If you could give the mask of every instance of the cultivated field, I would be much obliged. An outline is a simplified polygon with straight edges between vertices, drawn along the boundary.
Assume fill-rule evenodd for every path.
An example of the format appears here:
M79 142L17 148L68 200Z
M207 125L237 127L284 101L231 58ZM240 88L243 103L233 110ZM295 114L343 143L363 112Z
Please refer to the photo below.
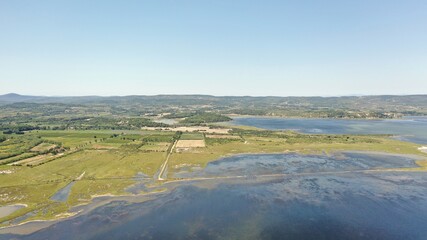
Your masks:
M200 148L205 147L205 143L204 140L179 140L176 146L177 149L184 148Z
M64 155L64 153L61 153L56 155L50 154L46 154L40 155L33 157L24 159L16 162L10 163L10 165L15 166L21 165L24 166L34 166L42 164Z
M223 134L221 135L206 135L206 138L222 139L241 139L241 137L239 136L233 135L229 135Z
M42 143L32 148L30 151L39 152L48 151L55 148L56 147L58 146L56 144L46 143Z

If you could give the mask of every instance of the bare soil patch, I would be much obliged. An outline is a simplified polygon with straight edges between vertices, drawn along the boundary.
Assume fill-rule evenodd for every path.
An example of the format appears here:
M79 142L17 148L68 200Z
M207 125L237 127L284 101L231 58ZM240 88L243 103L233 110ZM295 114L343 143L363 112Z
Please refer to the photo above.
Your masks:
M59 154L54 155L52 154L46 154L40 155L33 157L25 159L15 162L9 165L19 165L30 166L34 166L39 165L45 162L49 161L58 157L62 156L65 153L61 153Z
M206 138L222 139L240 139L240 137L239 136L231 135L206 135Z
M177 150L179 148L196 148L205 147L205 143L204 140L179 140L176 146Z
M183 127L169 128L165 128L145 127L141 128L144 130L156 130L167 131L171 131L192 132L210 133L215 134L228 134L231 129L226 128L226 129L217 128L213 128L201 126L197 126L193 127Z
M50 150L56 147L58 145L47 143L40 143L40 144L32 148L30 151L37 152L41 152Z

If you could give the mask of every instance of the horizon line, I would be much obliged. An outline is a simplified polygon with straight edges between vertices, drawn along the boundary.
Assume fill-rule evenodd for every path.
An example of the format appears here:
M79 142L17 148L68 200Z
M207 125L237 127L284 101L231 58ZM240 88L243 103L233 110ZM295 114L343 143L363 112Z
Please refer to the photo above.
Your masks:
M421 93L399 94L359 94L337 95L289 95L285 96L273 95L219 95L207 94L185 93L171 93L149 94L139 94L117 95L42 95L22 94L13 92L6 93L0 94L0 96L14 95L18 96L29 97L38 97L55 98L59 98L63 97L67 98L90 97L101 97L99 98L106 97L104 98L111 97L121 97L144 96L150 97L161 96L198 96L221 97L265 97L263 98L272 97L282 98L291 97L319 97L326 98L331 97L329 98L336 97L363 97L386 96L423 96L427 95L427 93Z

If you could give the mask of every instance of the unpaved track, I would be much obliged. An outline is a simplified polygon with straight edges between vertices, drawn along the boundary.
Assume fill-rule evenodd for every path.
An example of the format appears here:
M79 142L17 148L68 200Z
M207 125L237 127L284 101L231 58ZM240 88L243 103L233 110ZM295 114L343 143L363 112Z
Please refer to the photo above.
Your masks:
M177 144L178 140L175 140L172 147L168 153L168 154L164 163L162 164L161 169L157 177L157 180L161 181L166 180L162 178L163 175L168 164L169 159L173 152L173 151L175 148Z

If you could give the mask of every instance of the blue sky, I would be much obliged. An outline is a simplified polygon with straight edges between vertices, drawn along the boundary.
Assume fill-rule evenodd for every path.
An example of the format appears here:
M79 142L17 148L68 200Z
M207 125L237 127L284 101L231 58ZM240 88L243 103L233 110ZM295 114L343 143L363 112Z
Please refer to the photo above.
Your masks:
M88 1L84 0L62 1L46 1L18 0L14 1L0 1L0 94L11 92L36 95L75 95L190 94L276 96L320 96L366 94L427 94L427 1L404 0L312 1L305 0L281 1L222 0L172 1Z

